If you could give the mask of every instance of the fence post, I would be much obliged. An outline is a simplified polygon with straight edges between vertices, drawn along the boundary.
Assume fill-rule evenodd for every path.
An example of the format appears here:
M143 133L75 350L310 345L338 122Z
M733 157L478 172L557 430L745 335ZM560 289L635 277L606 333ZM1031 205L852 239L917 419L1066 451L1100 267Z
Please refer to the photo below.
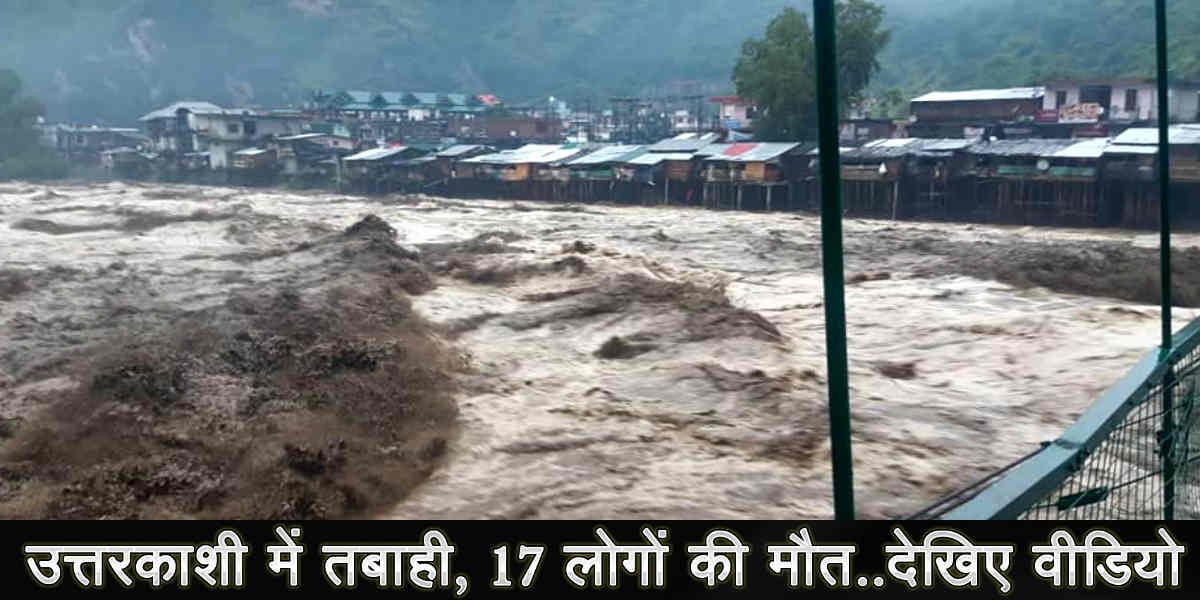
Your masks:
M854 520L853 483L844 290L839 132L836 51L836 9L834 0L813 0L814 30L817 74L820 164L822 195L821 225L822 233L822 259L824 286L826 343L835 518L841 520Z
M1162 357L1168 361L1172 343L1171 311L1172 307L1171 263L1170 180L1169 97L1166 0L1155 0L1156 24L1156 44L1159 146L1158 159L1160 198L1160 255L1161 283ZM1174 517L1175 491L1174 472L1175 468L1174 453L1174 367L1168 367L1162 383L1162 418L1159 445L1163 483L1163 518L1171 521Z

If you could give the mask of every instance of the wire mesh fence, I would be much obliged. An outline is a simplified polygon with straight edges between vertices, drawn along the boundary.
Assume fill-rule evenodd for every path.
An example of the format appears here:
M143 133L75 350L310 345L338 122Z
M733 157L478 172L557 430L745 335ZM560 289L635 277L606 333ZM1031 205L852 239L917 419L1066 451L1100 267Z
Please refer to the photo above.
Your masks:
M1048 496L1028 509L1021 517L1029 519L1103 519L1142 520L1172 518L1196 518L1199 511L1196 474L1198 453L1197 440L1191 434L1196 422L1194 407L1197 384L1197 351L1187 354L1186 364L1178 365L1173 378L1171 370L1165 371L1163 379L1153 384L1140 397L1132 399L1136 406L1092 453L1082 459L1079 468L1072 473Z
M972 485L946 497L911 518L1073 520L1112 519L1127 520L1200 519L1200 433L1195 431L1200 418L1200 325L1197 320L1175 337L1172 352L1149 354L1132 372L1100 398L1063 436Z

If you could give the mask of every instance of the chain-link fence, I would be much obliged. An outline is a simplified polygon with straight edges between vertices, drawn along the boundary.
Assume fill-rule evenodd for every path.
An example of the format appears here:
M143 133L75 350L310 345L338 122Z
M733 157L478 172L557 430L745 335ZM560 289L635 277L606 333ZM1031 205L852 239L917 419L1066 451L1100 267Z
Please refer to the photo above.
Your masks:
M1127 376L1111 388L1059 438L971 486L957 492L912 516L917 519L1119 519L1124 520L1191 519L1200 517L1200 434L1193 434L1200 416L1196 406L1200 385L1200 320L1176 334L1171 352L1154 351L1143 359Z

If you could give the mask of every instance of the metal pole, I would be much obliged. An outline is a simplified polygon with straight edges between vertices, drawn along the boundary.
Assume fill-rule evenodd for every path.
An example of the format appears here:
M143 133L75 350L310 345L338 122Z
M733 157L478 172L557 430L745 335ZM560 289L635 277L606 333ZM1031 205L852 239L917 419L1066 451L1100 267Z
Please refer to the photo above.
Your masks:
M840 164L836 48L836 13L835 0L813 0L814 29L818 91L819 139L822 204L821 216L826 342L835 518L841 520L854 520L853 483L844 290Z
M1159 149L1160 223L1160 259L1162 294L1162 349L1169 350L1172 342L1171 309L1171 295L1170 198L1169 106L1167 48L1167 30L1165 0L1156 0L1156 31L1158 107Z
M1166 358L1172 346L1172 327L1171 320L1172 298L1171 294L1170 193L1169 95L1168 88L1167 31L1166 0L1155 0L1156 36L1159 148L1158 157L1160 200L1160 243L1162 343L1162 356ZM1175 467L1173 438L1175 429L1173 393L1175 381L1173 367L1169 367L1162 384L1162 428L1160 434L1160 452L1163 483L1163 519L1173 521L1174 513L1175 489L1174 475Z

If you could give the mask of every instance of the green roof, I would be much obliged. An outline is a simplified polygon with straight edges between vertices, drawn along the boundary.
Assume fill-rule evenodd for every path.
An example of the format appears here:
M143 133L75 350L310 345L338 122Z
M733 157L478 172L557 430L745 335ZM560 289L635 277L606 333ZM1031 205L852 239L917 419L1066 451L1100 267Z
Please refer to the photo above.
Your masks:
M488 107L481 103L475 106L469 104L472 95L457 93L411 92L403 91L375 92L360 90L320 90L319 92L328 98L327 102L332 102L339 97L343 97L347 102L333 106L345 110L405 111L414 108L437 108L450 112L481 112ZM403 101L410 95L417 100L416 104L408 104Z

